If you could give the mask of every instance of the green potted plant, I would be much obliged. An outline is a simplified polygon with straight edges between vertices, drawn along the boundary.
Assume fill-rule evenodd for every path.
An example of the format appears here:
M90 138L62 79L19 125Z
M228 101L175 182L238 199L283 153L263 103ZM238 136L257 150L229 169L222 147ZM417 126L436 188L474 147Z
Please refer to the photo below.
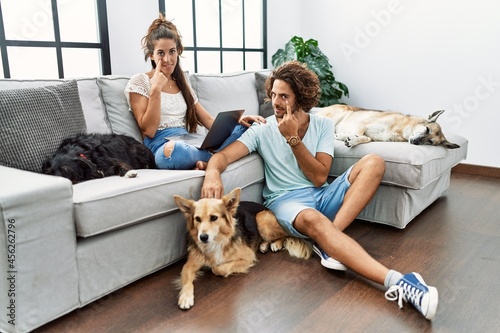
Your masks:
M285 45L285 49L279 49L272 57L272 63L275 68L288 61L295 60L306 63L309 68L316 73L320 81L321 89L321 94L318 106L323 107L340 103L339 101L344 95L348 98L349 94L347 86L341 82L335 80L328 57L319 49L317 40L311 39L304 41L301 37L295 36Z

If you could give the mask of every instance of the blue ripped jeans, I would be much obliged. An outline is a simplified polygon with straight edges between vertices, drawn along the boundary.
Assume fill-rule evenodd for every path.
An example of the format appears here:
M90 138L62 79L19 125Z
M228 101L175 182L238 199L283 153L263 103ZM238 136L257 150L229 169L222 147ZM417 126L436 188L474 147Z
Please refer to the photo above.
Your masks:
M206 150L196 148L195 146L188 144L182 141L176 141L173 149L169 157L166 157L164 153L164 146L169 140L164 139L167 137L184 135L188 133L185 128L174 127L176 128L168 128L157 131L153 139L145 137L144 144L154 153L156 166L161 169L180 170L189 170L194 168L197 161L202 161L207 162L213 154ZM235 141L245 132L247 128L241 125L237 125L232 133L216 151L222 150L226 146Z

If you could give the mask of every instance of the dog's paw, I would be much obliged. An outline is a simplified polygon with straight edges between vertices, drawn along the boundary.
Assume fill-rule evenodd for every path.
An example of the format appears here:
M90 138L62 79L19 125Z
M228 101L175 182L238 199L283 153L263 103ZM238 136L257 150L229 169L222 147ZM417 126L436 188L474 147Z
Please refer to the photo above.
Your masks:
M336 133L338 134L334 134L334 138L337 140L341 141L345 141L348 136L347 134L343 133Z
M266 252L270 249L269 248L270 243L266 241L262 241L264 242L260 243L259 250L261 253L268 253Z
M212 267L212 272L213 274L218 276L227 277L234 273L238 273L230 270L227 265L226 265L223 264L218 266Z
M349 136L345 138L344 142L346 146L346 147L351 148L359 144L360 143L359 139L360 138L356 135L352 136Z
M353 135L349 135L344 141L345 145L349 148L351 148L360 144L362 144L372 142L372 139L369 137L365 135L359 135L355 134Z
M138 173L138 171L136 170L130 170L123 176L126 178L133 178L137 177Z
M214 267L213 266L211 270L214 275L223 276L225 276L225 272L224 272L217 266Z
M283 249L284 249L284 242L285 238L280 238L282 239L275 240L275 241L271 243L270 247L272 252L277 252Z
M190 309L194 304L194 294L185 293L181 293L179 296L178 303L179 307L184 310Z

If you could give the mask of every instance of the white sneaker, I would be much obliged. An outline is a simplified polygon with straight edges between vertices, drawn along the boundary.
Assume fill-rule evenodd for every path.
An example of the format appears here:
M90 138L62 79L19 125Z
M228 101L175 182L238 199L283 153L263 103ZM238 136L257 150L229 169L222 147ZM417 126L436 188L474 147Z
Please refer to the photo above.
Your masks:
M398 281L396 285L390 287L385 294L386 300L393 301L397 300L400 308L403 308L403 300L410 303L429 320L433 319L436 313L438 302L438 292L436 288L431 286L428 286L423 279L420 274L414 272L406 274Z
M346 266L343 265L343 264L336 260L332 258L321 249L317 244L313 243L312 247L313 247L314 252L321 258L321 262L322 266L323 266L330 269L342 271L346 271Z

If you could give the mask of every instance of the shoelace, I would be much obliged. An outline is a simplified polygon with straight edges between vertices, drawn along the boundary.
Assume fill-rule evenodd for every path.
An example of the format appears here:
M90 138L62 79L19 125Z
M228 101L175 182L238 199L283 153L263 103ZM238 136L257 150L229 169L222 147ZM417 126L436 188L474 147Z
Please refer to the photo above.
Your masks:
M389 288L385 294L386 300L393 301L398 300L398 304L401 309L403 306L403 299L408 302L409 301L416 307L420 310L420 304L419 300L423 293L421 290L417 289L406 283L402 283L401 285L395 285Z
M402 299L403 295L402 288L398 285L393 285L387 290L385 294L385 298L390 301L393 301L398 300L399 309L403 307Z

